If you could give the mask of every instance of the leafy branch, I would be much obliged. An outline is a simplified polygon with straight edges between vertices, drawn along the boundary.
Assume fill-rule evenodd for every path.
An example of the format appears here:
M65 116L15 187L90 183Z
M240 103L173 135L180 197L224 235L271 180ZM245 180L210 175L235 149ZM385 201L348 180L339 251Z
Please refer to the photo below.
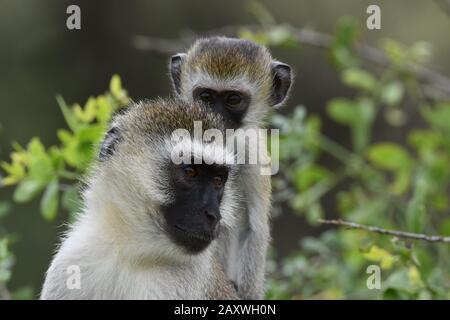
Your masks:
M90 97L83 107L76 103L69 107L60 95L56 96L57 101L68 127L57 131L60 144L46 148L38 137L34 137L25 147L13 142L14 150L11 154L11 162L3 161L0 165L7 175L0 179L0 186L16 186L12 199L17 203L28 202L43 191L40 204L41 214L46 220L52 220L56 217L60 204L71 213L75 213L80 205L78 189L76 184L84 173L95 156L97 146L103 135L114 112L129 102L126 90L122 89L120 77L116 74L111 80L108 93L94 97Z
M179 38L175 39L169 39L137 35L132 38L132 44L136 49L145 51L163 57L185 50L196 38L203 36L219 35L234 36L242 38L250 38L254 40L270 46L284 46L291 47L299 45L307 45L328 50L336 46L336 36L306 28L298 28L288 25L282 25L253 25L227 26L209 31L204 33L198 34L190 30L185 30ZM432 69L423 66L417 61L405 59L407 57L398 57L395 62L402 62L401 69L406 74L415 75L417 79L423 86L424 94L429 97L435 99L444 99L450 97L450 78ZM352 44L352 48L359 57L368 62L383 68L387 68L392 66L393 62L389 54L377 48L361 42L356 42ZM419 43L416 52L425 53L427 44ZM397 48L393 48L395 56L399 51ZM425 58L420 56L419 60ZM388 46L393 44L389 42Z
M386 229L374 226L369 226L347 221L341 220L339 219L335 220L331 220L319 219L319 222L326 225L332 225L339 226L351 229L357 229L375 233L403 238L407 238L417 240L421 240L431 242L437 242L450 243L450 237L431 235L401 231L397 230Z

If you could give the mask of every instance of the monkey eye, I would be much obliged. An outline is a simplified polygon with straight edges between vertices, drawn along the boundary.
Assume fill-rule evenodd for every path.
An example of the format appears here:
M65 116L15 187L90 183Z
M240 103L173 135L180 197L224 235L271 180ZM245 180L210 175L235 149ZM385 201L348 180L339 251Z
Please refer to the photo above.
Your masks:
M235 93L231 93L228 95L227 96L225 101L227 105L235 107L235 106L239 106L242 100L242 98L239 94Z
M201 99L200 100L206 103L212 103L214 99L212 93L208 91L203 91L197 96Z
M196 177L198 174L197 170L193 167L191 166L187 166L183 168L183 170L186 176L190 178Z
M221 188L223 186L224 182L224 177L220 176L215 176L213 179L213 183L216 188Z

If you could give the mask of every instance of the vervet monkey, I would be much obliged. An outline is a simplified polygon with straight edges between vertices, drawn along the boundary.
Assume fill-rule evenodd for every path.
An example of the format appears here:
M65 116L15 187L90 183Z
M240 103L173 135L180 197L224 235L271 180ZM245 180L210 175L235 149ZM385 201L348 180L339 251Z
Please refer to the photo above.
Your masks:
M170 72L176 96L188 102L201 101L223 117L226 128L241 128L245 130L257 130L261 125L262 120L270 108L281 105L287 98L293 78L290 66L275 60L266 48L250 41L224 37L214 37L197 40L186 53L173 55L170 62ZM219 251L223 253L222 260L227 274L236 285L241 298L250 299L261 299L264 293L265 271L265 264L267 249L270 239L269 225L271 189L270 176L261 174L261 164L242 166L239 174L247 206L238 214L241 220L239 229L220 239ZM263 153L263 158L268 158L265 142L259 141L258 146L264 145L264 150L258 150ZM250 153L253 145L247 144Z
M84 208L65 236L48 270L41 295L43 299L238 299L235 289L224 273L223 268L216 258L216 236L233 224L235 207L239 205L239 197L232 185L236 178L229 160L224 163L223 159L235 156L217 143L201 143L192 134L195 120L201 120L203 130L214 128L223 131L223 120L217 115L194 103L190 104L161 99L151 102L142 102L132 105L114 118L102 144L99 158L87 181L87 189L83 192ZM173 149L180 144L183 155L192 151L193 163L173 163ZM175 143L171 137L175 129L186 129L189 135L186 141ZM78 286L73 283L78 268Z

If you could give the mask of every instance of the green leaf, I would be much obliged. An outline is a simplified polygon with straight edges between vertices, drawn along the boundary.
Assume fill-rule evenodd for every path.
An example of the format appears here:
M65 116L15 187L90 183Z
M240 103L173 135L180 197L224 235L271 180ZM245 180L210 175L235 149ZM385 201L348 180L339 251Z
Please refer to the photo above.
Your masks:
M107 124L110 120L113 112L113 107L109 102L104 96L101 96L97 97L96 102L98 107L97 114L97 120L101 123Z
M347 85L354 88L364 90L369 92L373 91L376 85L376 79L368 72L361 69L355 68L351 68L343 71L342 76L342 81Z
M81 128L77 134L78 139L81 144L86 143L88 143L90 148L92 148L94 144L98 143L102 138L105 130L106 129L103 125L95 124L97 125L92 125Z
M417 63L421 64L427 61L431 55L432 48L431 44L426 42L421 41L417 41L419 42L414 43L409 50L409 54L412 60L413 60Z
M441 145L443 141L442 135L438 132L433 131L431 130L418 129L414 130L411 130L408 136L408 140L409 144L416 148L417 151L422 155L426 155L431 153Z
M40 206L41 214L45 219L50 221L55 219L57 213L59 200L59 191L58 193L59 185L59 181L55 179L48 185L45 191L41 200Z
M385 39L387 40L383 40L382 45L384 51L393 65L401 67L405 65L408 61L407 56L407 47L399 42L391 39Z
M356 207L357 203L357 196L356 192L348 191L339 191L336 196L337 202L337 208L340 213L343 214L350 212Z
M92 97L90 97L83 108L78 104L77 104L73 107L73 111L78 120L79 120L84 123L89 123L93 121L96 117L97 113L97 108L96 99Z
M375 107L373 101L365 97L358 99L357 103L358 121L353 124L352 136L352 140L354 147L357 152L361 152L365 149L368 144L370 140L370 132L372 124L374 119L375 113Z
M389 205L385 199L381 197L368 198L363 195L357 195L356 204L350 211L344 212L343 216L344 218L357 223L373 225L380 225L385 213L389 209Z
M289 203L292 208L299 213L303 213L316 203L324 194L330 190L330 186L332 185L332 181L328 180L322 180L314 184L314 185L304 192L298 193L293 197L289 199Z
M9 242L8 238L0 238L0 260L1 260L5 259L8 255L8 242Z
M405 298L404 294L411 294L414 292L414 288L411 285L409 280L408 271L403 268L393 273L388 277L383 285L383 286L386 291L387 292L392 290L401 291L396 293L400 295L395 298Z
M390 186L390 190L393 194L398 195L405 193L408 189L411 183L410 170L406 169L404 170L399 170L395 172L394 180L392 185Z
M1 185L7 186L16 184L17 183L22 179L24 178L26 174L26 170L23 164L18 162L13 159L12 163L2 162L1 166L8 174L8 176L1 179Z
M48 153L52 164L53 172L54 174L55 172L53 171L59 171L63 169L64 167L64 157L62 151L62 150L55 146L51 146L53 147L50 147Z
M404 89L402 83L398 81L394 81L382 87L380 97L382 102L389 106L397 105L401 100L403 97Z
M31 179L25 179L20 182L16 188L13 195L13 200L18 203L22 203L27 202L31 200L42 190L43 186L41 182Z
M338 25L333 42L330 49L330 57L333 64L340 68L345 68L357 66L359 62L358 58L353 51L353 46L355 42L358 35L358 29L356 23L354 19L349 17L344 17L339 20Z
M368 252L364 253L363 256L370 261L379 262L382 269L384 269L388 270L392 268L395 261L395 257L389 252L375 245L373 245Z
M122 88L121 80L119 76L120 75L114 74L110 82L110 91L113 97L118 100L120 101L124 101L128 100L127 93L127 91Z
M56 99L59 106L63 114L65 120L70 129L74 132L76 132L77 131L79 126L80 126L80 122L78 121L76 116L72 110L68 107L62 96L58 95L57 95Z
M417 267L415 266L410 266L408 269L408 275L409 281L412 286L419 287L423 286L423 282L419 271Z
M29 170L29 177L37 181L42 184L46 184L51 180L54 175L53 164L52 160L47 156L45 157L32 157L30 161Z
M0 219L4 217L10 212L11 208L10 204L8 202L0 201Z
M260 31L254 32L251 30L247 28L239 28L237 32L237 34L238 38L243 39L250 40L254 42L265 46L269 45L267 32L264 32Z
M431 125L444 130L450 133L450 103L440 103L433 107L425 107L420 110L423 116Z
M330 101L327 106L327 112L329 116L337 122L343 124L348 125L352 127L359 127L365 130L368 125L373 121L374 115L374 106L372 100L365 98L360 98L355 102L345 98L335 98Z
M0 283L4 283L8 281L11 277L11 271L7 269L0 269Z
M412 167L413 161L412 157L409 155L408 151L398 144L387 142L374 144L368 151L368 158L371 163L378 168L394 172L395 177L390 191L399 195L405 193L410 184L410 172Z
M57 132L57 135L60 140L63 144L69 144L73 138L72 132L71 134L68 130L63 129L59 129Z
M112 76L110 83L110 90L113 95L119 95L122 89L120 77L116 74Z
M328 103L327 109L328 115L338 123L343 124L349 125L354 123L358 121L359 117L354 102L350 100L343 98L335 98Z
M84 171L92 160L96 151L96 147L103 136L103 134L106 129L105 125L100 123L96 123L81 127L80 127L73 137L65 131L59 131L58 133L61 140L64 140L62 152L65 160L69 165Z
M267 33L268 40L268 44L274 46L281 46L285 48L294 48L298 45L298 41L291 31L287 26L281 25L277 25L269 30Z
M436 210L443 212L447 211L447 210L449 207L449 200L447 194L443 193L433 193L435 194L431 195L431 203ZM447 180L447 179L448 178L444 179Z
M358 33L358 31L355 19L351 17L346 16L339 19L335 36L335 40L337 44L345 46L350 46L353 44L357 37Z
M329 178L331 174L327 169L319 165L315 164L311 164L303 168L297 170L294 175L294 183L299 191L304 191L317 182Z
M364 97L354 102L344 98L335 98L328 103L327 109L328 115L336 121L336 122L350 126L352 130L352 140L354 147L357 152L363 151L370 139L370 133L371 125L373 121L375 113L375 108L372 100Z
M319 219L322 219L324 216L323 208L318 201L307 207L306 213L305 211L305 216L308 222L312 225L318 225L319 223Z
M400 170L411 165L412 159L407 150L401 146L397 144L389 142L374 144L368 151L368 158L371 163L379 168L389 170Z

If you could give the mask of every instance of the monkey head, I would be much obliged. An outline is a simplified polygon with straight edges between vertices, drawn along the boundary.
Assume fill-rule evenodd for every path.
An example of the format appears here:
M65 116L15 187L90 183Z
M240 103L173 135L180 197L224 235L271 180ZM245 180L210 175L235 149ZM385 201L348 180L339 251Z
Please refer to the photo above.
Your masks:
M293 77L290 66L272 59L271 55L266 48L251 41L224 37L213 37L199 40L185 53L180 53L171 57L170 64L170 72L175 93L186 101L201 101L223 116L226 128L236 128L251 124L258 124L262 119L268 110L268 107L281 105L287 98Z
M233 199L237 196L230 185L233 180L233 169L227 164L233 156L225 150L224 146L212 141L206 144L193 135L194 121L202 121L203 129L224 130L222 118L199 104L160 99L152 102L142 102L131 105L123 112L115 117L101 145L97 168L86 196L93 203L98 197L110 205L114 216L109 218L111 232L120 233L119 238L126 242L143 255L156 255L163 257L181 258L204 251L217 236L221 228L233 223ZM174 148L183 153L190 153L190 162L173 162ZM187 140L177 141L172 138L175 130L183 130L188 133Z

